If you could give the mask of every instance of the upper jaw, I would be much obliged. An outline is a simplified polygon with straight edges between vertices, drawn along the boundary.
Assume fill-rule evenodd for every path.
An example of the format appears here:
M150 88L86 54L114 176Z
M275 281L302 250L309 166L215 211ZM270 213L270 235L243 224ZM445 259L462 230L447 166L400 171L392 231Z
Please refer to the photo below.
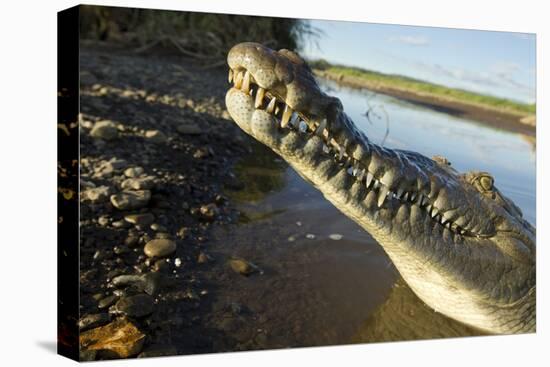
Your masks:
M290 144L281 144L289 141L289 136L297 139L303 134L302 139L316 135L323 142L321 151L314 154L329 156L337 168L346 172L356 181L362 182L369 191L376 191L375 209L390 209L390 205L406 203L420 207L426 216L455 233L462 235L490 235L492 231L490 220L484 217L475 225L470 225L473 214L469 213L461 197L469 197L458 180L457 176L429 159L413 153L388 150L372 144L364 134L358 130L350 119L346 116L338 99L323 95L305 64L289 60L286 56L254 43L237 44L229 53L228 60L230 68L229 80L235 84L227 93L226 99L229 112L242 129L287 158L299 155L303 161L312 162L311 157L306 157L294 141Z

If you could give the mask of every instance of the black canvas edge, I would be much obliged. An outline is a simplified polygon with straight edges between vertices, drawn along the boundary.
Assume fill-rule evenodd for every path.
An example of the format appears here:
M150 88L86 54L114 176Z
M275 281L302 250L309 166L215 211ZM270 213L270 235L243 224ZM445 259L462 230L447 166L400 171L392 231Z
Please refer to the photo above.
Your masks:
M57 151L58 163L57 181L58 185L57 202L58 231L57 238L57 353L73 360L79 360L79 332L78 328L79 310L79 158L79 16L80 9L79 5L57 13Z

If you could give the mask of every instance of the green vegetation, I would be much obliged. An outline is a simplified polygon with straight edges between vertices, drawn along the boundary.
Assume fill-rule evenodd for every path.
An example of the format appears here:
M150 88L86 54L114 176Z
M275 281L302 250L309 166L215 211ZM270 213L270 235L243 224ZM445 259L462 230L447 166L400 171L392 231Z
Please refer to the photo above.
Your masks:
M324 60L317 60L309 63L313 69L322 70L328 75L336 78L347 77L351 77L365 82L366 87L374 85L380 88L396 88L414 92L431 94L438 97L446 98L462 102L485 106L505 110L522 115L530 115L536 113L536 105L517 102L502 98L477 93L457 88L451 88L436 84L404 76L398 75L385 74L359 68L340 65L333 65Z
M305 42L314 41L319 32L305 20L222 14L112 7L83 5L80 12L80 32L83 39L115 42L133 48L138 51L144 52L156 47L160 47L200 60L207 66L214 66L224 64L228 49L239 42L250 41L262 43L271 48L301 49Z

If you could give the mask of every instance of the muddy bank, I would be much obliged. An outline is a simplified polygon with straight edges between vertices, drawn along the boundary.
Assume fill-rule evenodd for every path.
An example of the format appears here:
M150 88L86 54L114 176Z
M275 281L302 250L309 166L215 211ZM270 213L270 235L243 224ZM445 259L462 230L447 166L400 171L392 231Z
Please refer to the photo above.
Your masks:
M315 70L316 75L335 81L342 85L354 88L364 88L376 92L402 99L408 102L416 104L441 112L454 116L477 121L492 126L506 130L520 133L531 136L535 136L536 132L534 117L530 116L521 115L517 113L499 110L474 104L464 103L443 98L438 98L428 94L418 93L398 88L394 88L367 82L366 81L348 76L334 75L321 70Z

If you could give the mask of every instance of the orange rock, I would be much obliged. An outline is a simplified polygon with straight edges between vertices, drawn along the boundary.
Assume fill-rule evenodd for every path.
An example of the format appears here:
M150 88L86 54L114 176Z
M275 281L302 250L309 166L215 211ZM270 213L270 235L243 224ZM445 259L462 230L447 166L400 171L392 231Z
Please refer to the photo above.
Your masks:
M141 352L146 336L138 328L125 318L120 318L107 325L89 330L80 334L80 347L82 351L88 351L93 350L98 351L100 356L106 358L126 358L134 356Z

